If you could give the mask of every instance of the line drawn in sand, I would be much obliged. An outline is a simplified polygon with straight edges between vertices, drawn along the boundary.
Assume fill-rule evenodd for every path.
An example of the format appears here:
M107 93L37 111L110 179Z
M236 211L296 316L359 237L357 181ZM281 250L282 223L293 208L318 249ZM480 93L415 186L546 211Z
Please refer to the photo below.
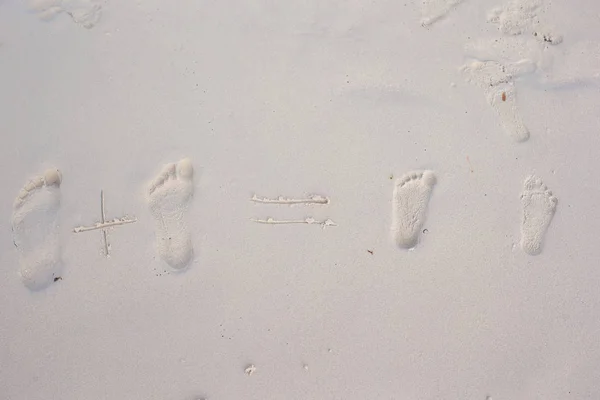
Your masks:
M80 226L73 229L73 233L78 233L87 232L100 229L102 230L104 248L104 252L106 257L110 257L110 244L108 240L107 233L107 228L128 224L132 223L137 222L137 218L130 218L126 217L116 218L111 221L106 220L104 193L101 189L101 222L96 223L90 226Z
M251 201L258 203L269 204L294 205L299 204L312 204L327 205L331 202L329 198L318 195L310 195L306 198L302 199L297 199L287 198L280 196L275 199L271 199L264 197L258 197L255 193L251 199Z
M276 220L270 217L266 219L251 219L251 221L262 224L280 225L287 224L307 224L309 225L316 224L320 225L324 228L331 226L337 226L337 224L330 219L322 220L317 220L311 217L306 218L302 220Z

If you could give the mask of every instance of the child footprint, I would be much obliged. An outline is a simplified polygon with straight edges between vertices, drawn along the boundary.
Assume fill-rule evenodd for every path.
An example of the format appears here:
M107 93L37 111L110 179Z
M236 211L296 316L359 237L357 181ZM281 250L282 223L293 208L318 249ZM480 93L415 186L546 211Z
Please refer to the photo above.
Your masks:
M544 237L554 215L558 202L557 198L553 196L541 179L535 176L529 176L524 183L524 190L521 196L523 210L523 214L521 228L521 247L527 254L534 255L541 253Z
M417 244L419 236L425 220L428 203L433 187L436 182L436 177L432 171L424 171L420 172L414 171L405 175L396 181L393 196L393 200L392 221L391 230L394 241L401 247L406 248L413 248Z
M165 166L161 172L149 186L148 199L150 210L155 222L156 248L160 257L174 269L183 269L189 264L193 257L193 248L190 233L187 222L187 212L190 201L193 195L193 167L191 162L188 158L180 160L177 164L172 163Z
M49 169L41 176L37 177L25 185L15 200L13 209L12 220L13 240L18 252L20 268L19 273L25 286L32 290L39 290L46 287L60 276L60 272L62 268L58 216L60 205L60 186L62 179L60 172L55 169Z

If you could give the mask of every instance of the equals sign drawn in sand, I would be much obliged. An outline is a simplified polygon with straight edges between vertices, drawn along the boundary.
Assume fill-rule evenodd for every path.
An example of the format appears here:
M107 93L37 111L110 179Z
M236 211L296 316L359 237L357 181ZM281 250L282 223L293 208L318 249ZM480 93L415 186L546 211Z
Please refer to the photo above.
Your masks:
M303 204L328 205L330 202L330 198L318 195L310 195L305 198L293 199L295 198L287 198L282 196L272 199L264 197L260 197L254 194L251 199L252 202L264 204L279 205L292 205ZM324 228L330 226L337 226L336 223L329 219L320 221L315 219L312 217L308 217L304 219L292 220L278 220L270 217L265 219L251 219L251 221L262 224L276 225L291 224L306 224L311 225L315 224L320 225Z

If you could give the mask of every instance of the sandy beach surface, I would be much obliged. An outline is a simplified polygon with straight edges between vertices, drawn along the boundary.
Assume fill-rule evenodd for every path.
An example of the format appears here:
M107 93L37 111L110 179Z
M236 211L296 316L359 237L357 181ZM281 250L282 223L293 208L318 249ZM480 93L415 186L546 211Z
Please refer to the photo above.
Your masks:
M600 398L600 244L600 186L595 176L600 164L600 3L594 0L230 1L0 0L0 154L3 170L0 186L0 400L198 400L203 399L594 400Z

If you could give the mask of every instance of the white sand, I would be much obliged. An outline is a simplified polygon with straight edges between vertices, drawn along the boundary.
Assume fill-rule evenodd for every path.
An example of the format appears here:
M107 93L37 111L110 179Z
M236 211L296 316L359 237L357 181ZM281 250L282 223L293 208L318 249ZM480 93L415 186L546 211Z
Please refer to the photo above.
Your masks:
M0 262L0 400L130 399L362 399L551 400L600 398L600 307L598 150L600 146L600 2L593 0L472 0L289 2L244 1L224 2L0 0L0 92L2 147ZM395 181L408 172L432 170L437 181L423 210L414 211L417 240L402 248L390 237ZM497 72L484 77L469 68L479 62ZM281 204L252 201L254 197L285 201ZM193 169L175 167L186 157ZM76 227L105 227L74 233ZM533 175L539 184L523 183ZM254 223L268 220L298 223Z

